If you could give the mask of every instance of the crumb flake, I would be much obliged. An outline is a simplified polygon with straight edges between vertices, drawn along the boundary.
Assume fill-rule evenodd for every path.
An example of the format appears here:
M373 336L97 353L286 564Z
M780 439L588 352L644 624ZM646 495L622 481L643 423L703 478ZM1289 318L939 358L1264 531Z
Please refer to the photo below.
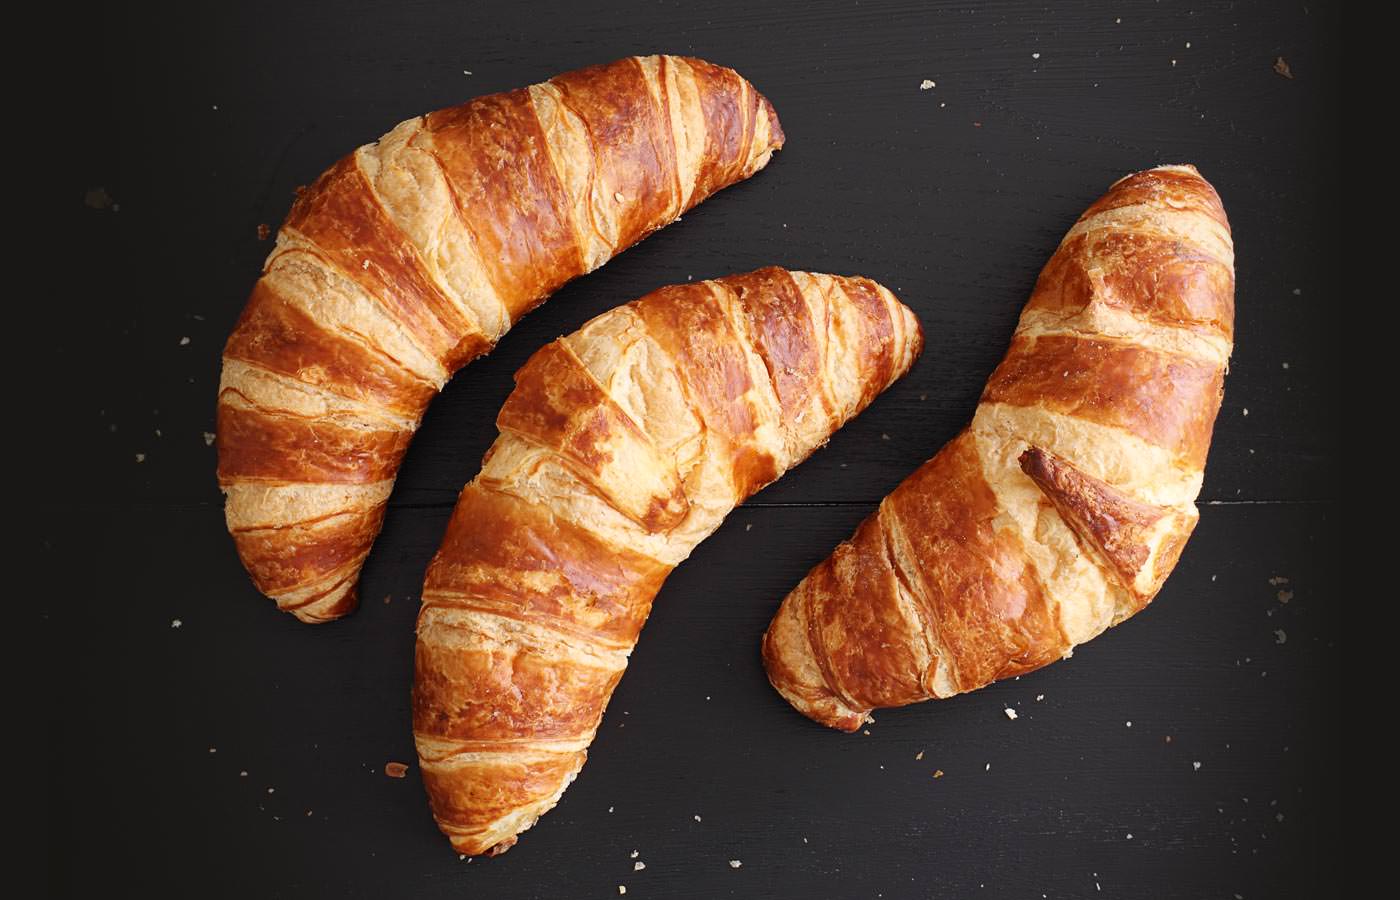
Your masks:
M409 766L400 762L390 761L385 764L384 768L384 772L386 776L394 778L405 778Z
M922 760L924 756L924 751L920 750L915 757L916 761L918 760Z
M1006 707L1003 711L1006 716L1009 720L1013 720L1017 719L1017 714L1015 710L1010 707Z
M1286 632L1282 629L1275 629L1274 633L1276 637L1276 644L1281 645L1285 644L1287 640Z
M698 823L702 822L702 820L701 816L697 814L693 816L694 821Z
M1203 764L1199 761L1193 761L1192 766L1194 771L1199 771Z
M646 866L645 862L639 860L634 863L634 871L640 871L645 870Z
M625 895L627 891L626 885L617 885L618 895Z
M1283 56L1278 56L1273 64L1273 69L1278 75L1291 80L1294 78L1291 68Z
M1280 590L1277 595L1277 600L1282 604L1287 604L1294 598L1294 593L1290 590Z
M134 456L136 463L143 463L146 458L146 453L135 453Z
M739 869L742 865L742 861L738 859L732 859L728 861L729 868L734 869Z
M216 438L216 434L212 432L203 432L202 435L206 446L212 446Z
M638 850L634 849L630 854L630 858L634 860L638 858L639 854Z
M173 629L179 629L183 624L182 620L178 618L171 619L170 627Z
M179 346L188 346L192 340L188 336L182 336L179 341Z
M936 82L930 79L925 79L920 82L920 91L926 91L936 87Z
M944 771L940 769L936 769L932 776L935 780L944 776Z
M1044 700L1045 696L1044 694L1038 694L1035 699L1037 702L1041 702Z

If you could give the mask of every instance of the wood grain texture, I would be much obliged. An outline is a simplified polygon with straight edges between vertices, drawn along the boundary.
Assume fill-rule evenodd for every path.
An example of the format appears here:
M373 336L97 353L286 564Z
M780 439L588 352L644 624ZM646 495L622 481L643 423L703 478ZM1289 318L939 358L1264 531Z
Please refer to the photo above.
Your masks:
M111 6L75 21L72 61L93 89L62 148L79 158L57 199L74 255L63 272L80 303L39 303L42 352L56 402L40 414L38 470L20 490L38 506L21 548L66 588L42 605L41 634L65 649L44 679L50 713L48 863L56 894L87 897L138 884L151 896L534 897L717 897L1316 897L1337 893L1340 784L1337 535L1336 273L1341 272L1341 17L1327 6L1257 2L924 3L851 0L495 4L253 3ZM916 367L804 465L742 506L666 583L600 727L587 773L520 846L496 861L458 862L424 813L420 771L385 778L386 761L413 762L409 693L416 600L458 493L497 434L491 424L529 355L607 309L656 287L774 264L867 274L892 288L924 322L928 347ZM361 613L313 631L278 613L249 584L224 530L211 435L221 348L271 247L256 230L282 221L298 187L409 112L448 107L604 60L656 51L699 56L743 72L779 109L789 141L779 161L554 296L435 399L406 454L361 586ZM1212 177L1239 235L1237 343L1190 550L1152 607L1056 666L945 702L877 714L871 735L837 736L794 713L766 684L754 646L781 597L918 465L966 424L1041 268L1083 205L1123 172L1189 158ZM119 811L124 824L95 840L77 810ZM1273 73L1281 54L1295 78Z

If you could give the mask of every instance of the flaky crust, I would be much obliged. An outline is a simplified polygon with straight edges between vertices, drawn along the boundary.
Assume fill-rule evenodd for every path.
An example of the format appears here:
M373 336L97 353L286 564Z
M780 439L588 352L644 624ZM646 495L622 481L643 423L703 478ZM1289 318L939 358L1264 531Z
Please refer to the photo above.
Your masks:
M486 97L410 120L338 162L296 200L225 351L218 405L219 482L226 494L227 524L257 588L305 622L327 622L354 609L360 568L379 529L399 463L429 401L458 368L490 349L518 318L566 282L593 269L719 190L762 169L784 138L772 106L735 72L697 59L653 55L575 71L531 87Z
M516 375L516 387L498 416L499 437L487 453L481 473L463 490L444 540L427 573L419 619L413 710L415 735L423 776L437 822L460 854L500 853L558 800L581 766L609 698L664 578L739 503L805 457L910 367L923 342L917 320L888 290L868 280L774 269L666 288L606 313L536 353Z
M1195 506L1233 339L1233 246L1225 212L1215 191L1192 166L1164 166L1122 178L1077 221L1042 272L1005 357L987 385L971 425L898 487L860 527L786 597L762 642L769 680L799 711L823 724L851 732L875 709L945 697L1039 668L1146 606L1174 566L1198 518Z

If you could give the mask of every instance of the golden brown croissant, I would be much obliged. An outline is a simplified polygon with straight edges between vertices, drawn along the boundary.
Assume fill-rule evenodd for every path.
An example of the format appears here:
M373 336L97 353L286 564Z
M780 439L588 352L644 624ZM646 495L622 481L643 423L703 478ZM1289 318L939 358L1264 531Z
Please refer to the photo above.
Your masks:
M695 59L654 55L576 71L524 89L484 97L404 122L384 137L339 161L297 199L225 350L218 405L219 483L227 495L226 521L255 586L305 622L324 622L352 611L360 568L379 529L399 463L429 401L457 369L489 349L517 319L566 282L593 269L715 192L757 172L784 140L772 106L735 72Z
M477 477L463 490L440 549L428 570L419 619L413 704L414 730L424 780L438 825L462 854L501 853L559 799L582 765L606 705L664 578L737 504L807 456L907 370L923 345L917 320L889 291L869 280L771 269L663 289L593 319L576 332L541 349L522 368L497 421L500 432Z
M1217 194L1192 166L1163 166L1119 180L1071 229L1043 271L1019 323L1007 355L991 377L971 425L900 485L857 530L787 596L763 639L763 656L770 681L799 711L821 723L847 731L857 729L872 709L942 698L1039 668L1143 608L1162 587L1198 518L1195 506L1233 337L1233 247L1228 222Z

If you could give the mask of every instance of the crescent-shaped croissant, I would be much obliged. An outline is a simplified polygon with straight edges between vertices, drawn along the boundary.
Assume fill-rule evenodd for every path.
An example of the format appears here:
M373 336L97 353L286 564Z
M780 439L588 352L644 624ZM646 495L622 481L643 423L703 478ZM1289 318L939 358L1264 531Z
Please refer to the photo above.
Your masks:
M219 483L226 494L226 522L256 587L305 622L325 622L354 610L359 572L381 525L398 466L429 402L456 370L489 349L519 318L566 282L593 269L720 189L753 175L784 141L773 107L735 72L695 59L652 55L576 71L524 89L484 97L404 122L377 141L342 159L299 196L277 236L276 245L225 348L218 402Z
M851 732L873 710L966 692L1051 662L1148 605L1174 566L1199 516L1195 507L1233 338L1233 243L1224 210L1215 190L1191 166L1165 166L1125 177L1084 213L1043 270L1003 361L990 378L971 425L901 484L857 530L787 596L762 641L769 681L795 708L820 723Z
M557 802L582 765L605 708L664 578L738 503L806 457L906 371L922 347L918 321L889 291L869 280L772 269L666 288L597 317L575 333L544 347L525 364L497 420L500 433L477 476L462 492L443 542L427 573L419 618L413 708L414 730L423 777L437 823L461 854L500 853Z

